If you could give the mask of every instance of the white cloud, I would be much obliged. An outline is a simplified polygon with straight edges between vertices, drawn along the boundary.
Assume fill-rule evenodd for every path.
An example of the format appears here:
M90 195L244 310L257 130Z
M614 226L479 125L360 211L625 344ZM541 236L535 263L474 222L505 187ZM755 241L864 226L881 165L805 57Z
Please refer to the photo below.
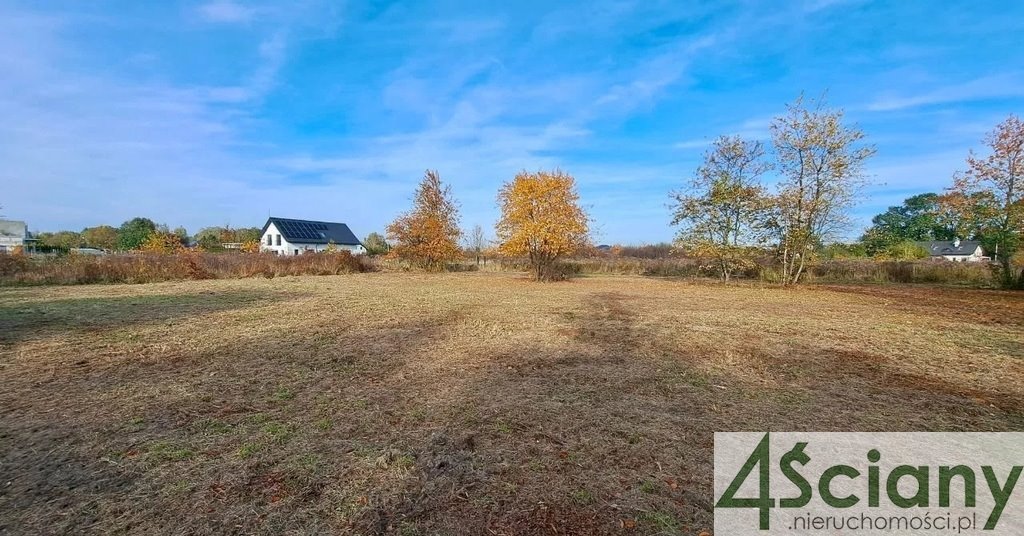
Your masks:
M213 0L198 7L198 13L206 20L210 22L221 23L243 23L251 21L257 12L254 8L247 7L231 0Z

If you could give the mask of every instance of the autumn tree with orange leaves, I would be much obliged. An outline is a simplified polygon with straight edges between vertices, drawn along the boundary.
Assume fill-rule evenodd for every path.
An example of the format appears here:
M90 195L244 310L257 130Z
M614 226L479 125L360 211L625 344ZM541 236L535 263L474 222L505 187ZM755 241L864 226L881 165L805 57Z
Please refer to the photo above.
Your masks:
M408 212L401 215L386 228L387 238L393 242L389 256L410 262L422 268L433 270L442 270L446 262L457 260L462 255L458 244L462 233L459 226L458 206L452 197L450 186L443 185L437 171L427 170L415 193L413 208Z
M1012 288L1024 288L1024 270L1015 264L1014 255L1020 251L1024 233L1024 123L1018 117L1011 115L986 136L984 141L989 150L988 156L979 156L972 152L967 157L968 170L955 176L953 185L946 197L945 208L955 213L962 213L987 222L985 234L990 237L999 261L1002 285Z
M501 217L496 226L500 254L514 256L528 256L535 279L539 281L551 280L555 276L553 268L558 259L575 253L588 244L589 218L580 206L574 177L559 170L553 172L520 173L500 190L498 199L501 210Z

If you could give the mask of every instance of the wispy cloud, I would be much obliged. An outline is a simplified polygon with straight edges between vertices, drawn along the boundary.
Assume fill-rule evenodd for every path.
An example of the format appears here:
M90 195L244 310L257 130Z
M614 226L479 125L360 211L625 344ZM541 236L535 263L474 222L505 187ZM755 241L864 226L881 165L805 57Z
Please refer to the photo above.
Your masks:
M1024 77L1017 73L1008 73L988 76L962 83L941 86L928 89L915 94L888 94L880 96L868 105L868 109L872 111L892 111L925 106L958 103L1000 98L1015 98L1024 97Z
M694 57L701 52L714 46L719 40L717 36L709 35L682 42L671 50L639 64L628 77L627 82L615 84L596 100L597 104L602 105L613 106L621 111L627 111L649 104L669 87L684 78Z
M263 40L258 47L259 66L242 84L234 86L213 87L205 91L211 101L227 103L241 103L255 101L265 96L276 85L278 73L285 63L287 44L286 39L282 33L277 33Z
M770 137L770 126L775 116L759 116L747 119L737 124L723 128L720 135L738 136L749 141L767 141ZM673 148L681 150L703 149L711 145L715 138L709 137L686 140L672 144Z
M865 3L867 0L804 0L802 5L803 7L803 11L807 13L812 13L832 8L840 7L844 6L848 7Z
M198 12L202 18L210 22L221 23L243 23L251 21L256 13L256 9L244 6L231 0L213 0L198 7Z
M872 170L885 185L871 191L879 200L944 183L966 151L995 120L1020 107L1024 74L1005 66L1020 66L1021 52L1002 45L999 55L972 51L964 58L956 22L915 33L860 39L901 14L905 2L851 11L852 2L823 0L766 7L747 2L685 5L627 0L597 0L543 9L485 5L456 9L424 3L348 4L326 0L297 0L286 5L254 0L182 0L182 4L144 3L124 14L101 4L62 9L0 3L0 175L7 215L29 220L35 229L73 228L143 215L191 228L214 224L256 225L269 212L300 217L347 220L361 234L380 229L403 208L424 168L438 168L462 204L465 223L488 226L496 218L495 191L518 170L559 166L577 175L584 203L591 206L607 241L655 241L671 237L664 196L696 167L701 153L720 133L767 141L770 118L797 94L831 88L830 103L847 108L881 150ZM972 43L991 49L978 18ZM1012 41L1006 17L1001 15L1002 41ZM873 100L864 87L887 87ZM96 20L120 31L98 33ZM811 11L814 24L792 24ZM974 82L953 83L947 70Z

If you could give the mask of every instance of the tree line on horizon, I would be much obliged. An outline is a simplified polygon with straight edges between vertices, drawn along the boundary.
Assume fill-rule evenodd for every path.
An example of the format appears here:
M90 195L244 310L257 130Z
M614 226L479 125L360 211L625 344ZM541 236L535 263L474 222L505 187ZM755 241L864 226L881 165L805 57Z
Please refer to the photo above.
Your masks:
M800 97L770 123L770 145L736 136L721 136L713 142L696 171L682 189L670 193L673 211L672 225L680 228L673 246L690 256L708 261L725 281L770 253L777 260L783 285L799 283L810 263L838 249L835 241L850 224L850 211L868 183L864 165L877 151L858 127L845 124L843 110L827 108L822 100L809 102ZM918 195L876 217L860 242L865 254L901 258L928 256L914 241L962 238L981 240L987 250L997 252L999 279L1006 288L1024 288L1024 255L1019 249L1024 229L1024 123L1011 115L984 139L989 155L968 154L966 171L956 173L946 193ZM499 254L528 258L536 280L552 279L557 261L587 248L590 218L580 206L574 177L560 170L521 173L500 188L497 201L502 214L495 228ZM443 185L437 172L429 169L415 194L413 208L387 227L393 256L429 268L439 268L461 256L458 210L449 186ZM763 179L774 172L776 185L770 189Z
M715 141L685 189L671 194L675 203L673 224L681 228L676 242L695 256L713 260L723 280L753 262L753 258L767 249L775 253L780 263L784 283L798 283L808 263L829 251L827 244L848 227L849 212L867 184L863 164L876 153L874 146L865 143L865 134L857 127L843 124L843 110L825 108L820 101L807 106L800 98L770 124L770 146L736 136L722 136ZM1019 251L1024 223L1024 123L1011 115L984 138L990 153L984 156L968 153L966 170L954 174L951 186L942 194L923 193L877 216L859 241L865 255L899 258L927 257L916 241L966 239L981 240L986 251L997 252L999 279L1005 287L1024 288L1024 259ZM774 171L777 181L773 191L766 186L762 177Z
M776 260L783 284L797 284L811 263L840 249L835 240L850 226L850 211L868 183L864 164L877 152L862 130L844 122L844 112L800 97L771 122L769 143L732 136L720 136L710 145L697 169L681 189L670 192L673 225L679 229L672 248L709 263L724 281L768 255ZM1005 287L1024 288L1024 253L1020 249L1024 225L1024 123L1012 114L985 137L986 155L968 152L966 170L955 173L945 193L920 193L876 216L856 247L845 247L847 253L890 258L911 258L925 255L914 241L965 239L981 241L985 250L996 253L1000 281ZM562 170L521 172L501 186L496 198L501 214L494 230L497 255L527 258L536 280L558 279L558 260L587 251L592 220L580 204L575 177ZM363 240L369 254L383 254L425 269L439 270L470 252L479 255L491 246L481 225L464 234L460 226L459 205L436 170L427 170L414 194L412 207L387 226L384 234L372 233ZM64 247L87 246L113 250L173 251L190 241L184 228L169 229L146 218L133 218L117 228L102 225L75 232L39 233L40 244ZM244 243L243 250L259 251L260 228L210 227L194 235L196 245L213 251L225 242ZM774 175L774 187L768 188L765 178Z
M136 217L122 223L118 228L108 225L88 227L79 232L72 231L42 232L33 234L38 246L57 251L66 251L73 248L93 248L109 251L160 251L188 246L193 243L207 250L222 249L223 243L233 243L244 244L259 241L261 229L257 227L235 228L228 226L203 228L193 236L183 227L170 228L165 224L158 224L149 218Z

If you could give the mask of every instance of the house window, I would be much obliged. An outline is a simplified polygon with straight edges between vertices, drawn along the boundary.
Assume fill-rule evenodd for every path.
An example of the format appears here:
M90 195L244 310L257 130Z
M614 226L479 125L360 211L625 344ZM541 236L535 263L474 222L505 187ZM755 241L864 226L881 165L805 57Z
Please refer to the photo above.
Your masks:
M299 250L297 249L294 250L294 255L298 256L299 254Z
M272 244L272 235L270 235L268 234L266 238L266 244L267 246L271 246Z
M276 245L279 246L281 245L281 236L282 235L278 234L276 236Z

